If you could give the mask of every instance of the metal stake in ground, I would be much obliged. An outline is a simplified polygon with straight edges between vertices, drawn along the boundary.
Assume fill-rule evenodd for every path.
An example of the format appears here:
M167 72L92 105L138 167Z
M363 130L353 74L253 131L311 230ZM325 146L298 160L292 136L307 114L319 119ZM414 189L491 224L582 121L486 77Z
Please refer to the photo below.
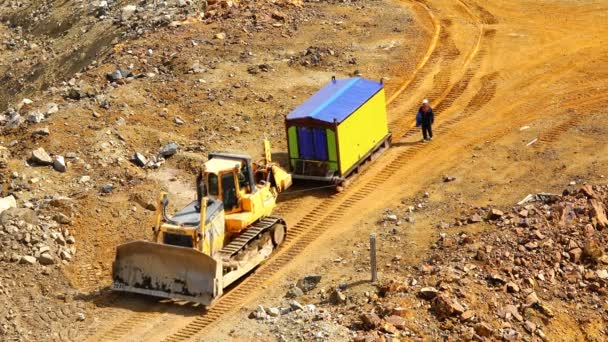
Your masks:
M370 237L370 255L371 277L371 282L373 283L377 282L377 273L376 252L376 239L375 234L371 234Z

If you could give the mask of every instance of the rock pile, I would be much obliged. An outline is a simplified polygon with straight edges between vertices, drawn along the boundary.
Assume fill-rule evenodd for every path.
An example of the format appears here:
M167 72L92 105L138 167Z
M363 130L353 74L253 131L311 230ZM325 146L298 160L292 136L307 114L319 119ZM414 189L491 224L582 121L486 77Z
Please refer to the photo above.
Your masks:
M271 325L278 337L284 336L290 328L307 333L288 337L308 339L335 338L339 335L323 335L320 323L332 331L340 331L340 325L348 337L356 341L372 341L401 339L416 340L465 340L490 341L549 340L548 331L557 320L572 319L579 324L598 324L598 340L605 340L608 332L602 325L608 318L605 299L608 294L608 221L605 214L608 201L608 186L586 186L579 190L558 195L545 194L532 196L507 210L489 207L476 209L441 228L438 240L432 245L432 252L419 266L401 266L400 271L391 275L362 295L349 287L340 285L328 291L324 288L318 289L315 276L304 277L288 290L286 298L276 306L280 315L272 316L270 308L262 307L252 313L251 317ZM481 224L491 227L479 233L453 232L458 226ZM401 218L387 210L378 224L391 227L397 225ZM425 196L412 207L410 212L426 207ZM303 307L313 309L291 310L294 299L303 302Z
M419 267L411 268L404 280L393 280L380 289L381 297L376 310L360 319L362 329L357 339L361 341L385 335L399 336L410 332L389 324L395 313L395 302L402 297L417 297L436 319L442 336L468 340L518 340L535 339L548 340L544 329L557 315L573 315L579 324L608 318L606 314L604 298L608 293L608 223L605 212L608 201L608 186L586 186L577 191L566 191L561 195L531 196L529 200L504 212L495 208L480 208L468 217L458 218L452 226L468 225L483 221L495 227L477 235L441 233L433 254Z
M2 211L0 215L0 243L2 247L0 254L0 261L5 262L10 262L28 265L39 264L43 266L50 266L56 264L66 264L72 260L76 254L75 239L64 225L71 223L69 218L60 212L52 216L38 216L32 209L11 207Z

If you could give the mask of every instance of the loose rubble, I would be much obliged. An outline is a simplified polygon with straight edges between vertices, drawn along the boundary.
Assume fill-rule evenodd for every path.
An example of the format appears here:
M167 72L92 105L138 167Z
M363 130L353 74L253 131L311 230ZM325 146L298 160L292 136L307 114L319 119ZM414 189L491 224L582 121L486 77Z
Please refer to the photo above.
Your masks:
M605 322L608 318L605 299L608 293L608 230L605 213L608 202L608 186L585 185L577 191L566 190L562 195L540 194L507 210L490 207L472 209L467 216L460 217L443 229L456 229L460 226L484 224L490 227L476 234L441 232L429 256L418 266L404 266L401 277L390 276L373 285L359 298L361 291L352 292L346 287L336 286L329 290L326 283L319 289L309 287L311 276L303 277L288 291L285 301L277 305L290 307L277 316L251 314L261 321L271 321L278 336L284 336L286 329L293 327L308 332L298 335L304 338L315 338L315 331L321 327L313 322L322 322L334 331L342 331L355 341L385 340L397 338L412 340L425 340L431 337L452 340L538 340L549 341L545 329L556 319L564 315L573 317L579 322ZM315 306L315 314L299 309L297 316L287 303L293 297ZM398 226L398 216L387 210L380 225ZM307 291L298 291L294 297L294 288Z

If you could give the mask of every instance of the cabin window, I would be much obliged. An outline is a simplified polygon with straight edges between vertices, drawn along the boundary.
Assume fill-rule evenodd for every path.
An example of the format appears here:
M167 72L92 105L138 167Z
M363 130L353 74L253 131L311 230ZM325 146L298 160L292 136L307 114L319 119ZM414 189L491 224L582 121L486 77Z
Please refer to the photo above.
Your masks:
M234 176L232 173L226 173L221 176L222 188L222 200L226 211L230 211L237 207L238 207L238 200L236 186Z
M217 197L219 196L219 191L218 176L215 174L209 174L208 177L208 191L209 195Z

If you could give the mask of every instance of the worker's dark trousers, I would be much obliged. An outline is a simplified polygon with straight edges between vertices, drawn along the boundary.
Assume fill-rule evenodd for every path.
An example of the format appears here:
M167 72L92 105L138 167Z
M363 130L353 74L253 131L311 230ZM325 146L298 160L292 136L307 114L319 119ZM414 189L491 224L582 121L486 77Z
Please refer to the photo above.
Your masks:
M432 126L430 125L422 125L422 129L423 137L425 140L433 137L432 128Z

